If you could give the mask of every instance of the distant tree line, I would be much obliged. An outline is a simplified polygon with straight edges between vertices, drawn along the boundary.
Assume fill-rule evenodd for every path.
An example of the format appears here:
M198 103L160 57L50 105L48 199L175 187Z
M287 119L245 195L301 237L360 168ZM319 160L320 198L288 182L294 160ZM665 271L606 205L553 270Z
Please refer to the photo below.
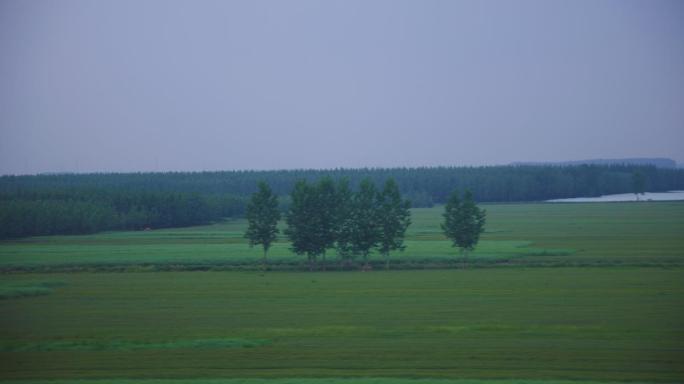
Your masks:
M84 234L107 230L112 230L178 227L202 224L240 214L244 211L244 200L227 196L205 196L195 193L130 191L114 191L73 189L56 191L38 190L12 194L6 192L0 193L0 238L14 238L26 236L63 234Z
M284 213L293 202L289 194L300 179L312 183L327 176L336 182L347 178L350 189L357 190L365 179L378 186L389 178L395 179L399 192L416 207L429 207L436 203L445 203L453 190L470 190L480 201L493 202L536 201L549 199L635 192L634 173L639 172L639 183L644 191L684 190L684 170L656 168L652 166L584 165L580 166L501 166L479 167L381 168L314 170L248 171L93 174L47 174L28 176L0 176L0 239L36 235L88 233L104 230L172 227L199 224L245 214L248 201L259 181L266 181L274 193L280 196L279 207Z
M258 181L265 181L278 196L288 195L297 181L303 179L312 182L329 175L333 180L347 178L351 186L357 187L363 179L369 179L378 185L390 178L395 179L402 194L417 206L428 206L434 203L445 203L452 190L470 190L480 201L495 202L532 201L583 196L587 197L618 193L631 193L633 189L633 173L638 170L643 174L646 190L651 192L684 189L684 169L666 169L649 166L611 165L583 165L579 166L507 166L461 167L385 168L309 170L135 173L49 174L26 176L0 176L0 193L14 194L35 191L64 191L85 190L198 193L204 195L229 195L246 199L257 190Z

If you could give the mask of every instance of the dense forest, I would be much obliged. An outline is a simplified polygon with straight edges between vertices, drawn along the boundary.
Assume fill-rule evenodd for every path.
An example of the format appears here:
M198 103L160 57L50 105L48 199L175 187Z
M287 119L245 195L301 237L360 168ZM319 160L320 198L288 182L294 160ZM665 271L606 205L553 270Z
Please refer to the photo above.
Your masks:
M282 209L289 205L288 196L297 180L315 181L326 175L338 180L346 176L354 189L365 177L379 185L389 178L395 179L403 196L409 199L416 208L445 202L452 190L470 189L479 202L539 201L548 199L632 192L635 173L643 175L646 191L662 191L684 189L684 170L656 168L652 166L600 165L575 166L523 166L380 168L314 170L136 173L52 174L0 177L0 239L36 235L91 233L104 230L157 228L195 225L243 215L249 196L256 191L258 181L266 181L280 198Z

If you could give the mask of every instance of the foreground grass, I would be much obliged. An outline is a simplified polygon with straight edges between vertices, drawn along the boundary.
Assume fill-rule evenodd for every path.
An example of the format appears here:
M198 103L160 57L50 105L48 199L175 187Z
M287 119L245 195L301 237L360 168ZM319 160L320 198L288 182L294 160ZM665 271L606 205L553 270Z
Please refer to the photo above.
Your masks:
M3 381L3 383L10 384L128 384L618 384L609 382L584 381L580 382L559 380L467 380L429 379L408 379L386 378L360 378L356 379L340 378L296 378L292 379L198 379L176 380L172 379L164 380L151 379L135 380L122 379L108 380L83 380L69 381L57 380Z
M530 268L370 272L275 272L263 274L248 272L208 272L37 274L4 275L2 280L14 284L51 279L67 283L49 295L0 301L0 375L0 379L38 379L173 378L292 378L291 382L302 382L301 378L386 377L385 381L374 379L349 383L400 382L393 378L514 379L507 384L528 380L563 380L681 382L684 378L684 268ZM251 348L215 345L206 349L192 344L192 340L268 340ZM97 342L108 347L122 341L154 348L103 348L99 350L63 347Z
M684 202L646 202L642 203L540 204L516 204L484 205L488 212L487 229L470 262L481 265L499 264L536 265L655 265L684 266ZM243 237L245 226L244 220L233 220L210 226L149 231L104 233L95 235L39 237L0 243L0 270L49 270L110 269L117 267L145 270L168 269L257 268L263 252L258 248L250 248ZM460 265L456 252L439 231L442 207L429 209L414 209L404 252L392 254L393 268L451 267ZM293 254L282 237L271 249L269 258L274 268L305 268L305 258ZM340 264L332 250L327 261L331 268ZM376 269L384 266L378 255L372 255Z

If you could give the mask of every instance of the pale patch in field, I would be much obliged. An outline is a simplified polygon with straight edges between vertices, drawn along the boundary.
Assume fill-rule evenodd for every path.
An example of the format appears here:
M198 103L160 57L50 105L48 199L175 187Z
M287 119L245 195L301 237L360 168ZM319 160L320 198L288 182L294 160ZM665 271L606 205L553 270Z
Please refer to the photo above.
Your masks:
M647 192L638 196L633 193L616 194L610 195L605 195L598 197L584 197L546 200L548 202L565 202L569 203L574 202L580 203L587 202L620 202L643 201L677 201L684 200L684 191L670 191L668 192Z

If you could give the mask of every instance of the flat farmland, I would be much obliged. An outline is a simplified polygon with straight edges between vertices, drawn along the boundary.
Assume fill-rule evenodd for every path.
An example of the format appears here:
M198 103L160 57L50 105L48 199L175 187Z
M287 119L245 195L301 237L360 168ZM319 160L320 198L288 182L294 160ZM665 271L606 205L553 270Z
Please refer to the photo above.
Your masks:
M684 377L684 270L655 268L567 268L492 268L461 270L363 272L188 272L20 274L4 276L3 281L18 285L52 281L64 283L46 295L1 301L0 368L4 379L149 378L286 377L361 377L505 379L558 379L610 381L680 382Z
M683 382L684 374L684 203L605 203L596 204L532 204L488 205L488 227L466 270L439 230L441 207L413 210L413 224L408 231L406 251L392 255L392 270L385 272L381 258L374 256L374 271L334 271L338 262L332 250L327 258L329 271L306 272L303 259L291 253L282 237L269 255L272 271L259 272L260 249L250 249L242 236L245 224L241 219L198 227L74 236L37 237L0 243L0 381L25 383L69 383L79 380L98 383L201 384L286 384L491 383L566 383L570 381L597 382Z
M642 203L536 204L504 204L482 205L488 211L488 222L480 244L470 258L471 265L544 265L548 266L609 265L647 265L680 266L684 264L684 202L646 202ZM132 268L151 269L257 269L262 253L260 248L250 248L243 236L246 226L245 220L237 219L206 226L145 231L113 232L81 236L47 236L0 242L0 270L51 270ZM412 210L413 223L409 228L406 238L406 251L392 253L393 268L448 268L460 266L458 253L443 236L440 230L442 207ZM269 259L273 268L306 269L306 257L293 254L282 235L270 252ZM327 263L331 269L339 264L332 249L327 256ZM371 255L375 268L383 268L384 264L379 255Z

